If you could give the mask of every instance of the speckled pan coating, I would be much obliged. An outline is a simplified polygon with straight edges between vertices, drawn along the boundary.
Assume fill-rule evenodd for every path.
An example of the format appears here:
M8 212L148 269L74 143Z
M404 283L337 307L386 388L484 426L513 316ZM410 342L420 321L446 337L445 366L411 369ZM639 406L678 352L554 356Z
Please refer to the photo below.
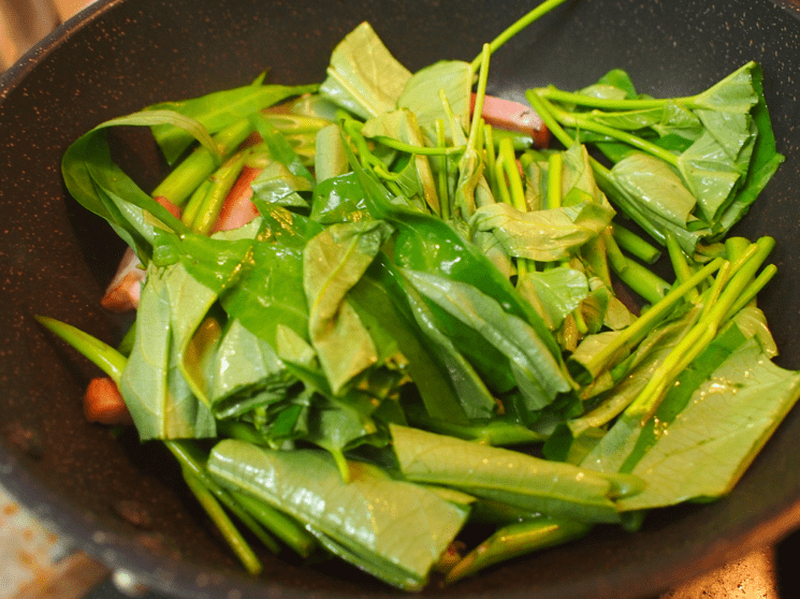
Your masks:
M3 77L0 98L0 479L25 505L111 567L129 569L156 590L182 597L269 598L387 597L399 594L336 565L311 569L267 556L265 574L258 582L245 578L214 536L198 524L199 516L170 485L171 468L156 447L140 447L135 439L114 440L108 430L85 423L81 412L80 395L93 369L35 325L32 316L39 313L63 319L109 341L119 335L120 323L101 311L97 302L123 248L106 226L83 212L64 192L59 173L60 155L71 141L97 123L157 101L195 95L248 82L268 68L274 81L293 83L320 81L332 46L361 20L370 20L398 58L413 70L439 58L473 59L485 42L530 7L530 2L435 1L291 2L259 0L102 0L87 11L82 22L71 21L37 47ZM641 89L665 96L697 92L752 58L764 64L766 91L781 149L789 158L739 232L746 235L773 234L779 242L774 258L781 272L762 297L786 366L800 368L800 187L799 174L800 9L797 2L761 0L584 0L566 5L514 40L493 59L491 91L518 100L526 88L551 82L564 87L581 87L614 66L628 69ZM800 410L794 410L730 498L717 504L674 509L654 514L641 533L631 536L614 529L600 529L586 540L499 568L452 588L427 593L491 599L641 597L650 595L774 539L800 524L800 468L795 467L800 435ZM161 168L151 146L135 137L136 169L144 186L153 183Z

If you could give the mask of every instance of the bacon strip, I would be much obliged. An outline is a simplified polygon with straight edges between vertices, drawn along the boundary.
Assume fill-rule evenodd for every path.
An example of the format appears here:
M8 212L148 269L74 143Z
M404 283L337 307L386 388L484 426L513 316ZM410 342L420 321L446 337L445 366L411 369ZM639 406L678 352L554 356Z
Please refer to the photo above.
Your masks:
M551 133L539 115L529 106L516 102L487 95L484 98L483 108L481 115L486 123L492 126L512 131L516 131L531 135L535 147L547 147L551 138ZM474 111L476 94L472 93L471 111Z

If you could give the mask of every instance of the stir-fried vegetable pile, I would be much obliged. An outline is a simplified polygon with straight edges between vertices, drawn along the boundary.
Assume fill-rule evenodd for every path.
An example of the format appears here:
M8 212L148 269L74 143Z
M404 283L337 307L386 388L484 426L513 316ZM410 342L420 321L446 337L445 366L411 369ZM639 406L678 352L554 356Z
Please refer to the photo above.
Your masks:
M63 175L71 195L88 209L104 217L134 251L143 271L134 327L118 349L44 316L39 320L98 364L116 383L142 441L161 440L179 460L187 483L250 572L261 569L255 550L236 526L243 525L275 553L290 548L305 557L327 551L392 585L413 591L424 587L435 569L450 583L497 562L587 534L596 523L617 523L634 530L648 509L726 495L800 394L800 376L771 363L777 351L754 297L776 270L765 262L775 242L727 236L780 164L755 62L746 64L706 91L687 98L656 99L637 92L627 73L616 70L576 93L549 87L529 90L526 97L555 140L551 147L533 147L534 131L509 131L490 126L486 88L492 45L472 62L440 61L413 74L397 61L366 22L335 47L324 83L292 88L263 82L190 100L164 103L103 124L76 141L63 157ZM145 192L112 160L106 133L115 126L149 126L173 171L152 193ZM497 530L477 546L458 546L460 532L478 521ZM663 252L675 275L668 281L648 268ZM559 3L551 0L516 25L518 29ZM620 300L619 289L633 290L639 306Z

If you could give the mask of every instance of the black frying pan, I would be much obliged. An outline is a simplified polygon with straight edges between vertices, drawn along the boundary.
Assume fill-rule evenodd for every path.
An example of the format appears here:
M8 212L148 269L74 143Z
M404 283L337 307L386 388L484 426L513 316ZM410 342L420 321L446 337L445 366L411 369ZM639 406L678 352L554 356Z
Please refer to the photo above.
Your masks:
M265 573L258 581L246 578L180 490L172 488L169 461L154 448L84 422L80 398L93 369L36 325L31 315L45 313L113 341L122 325L99 309L98 300L123 248L105 225L87 214L65 194L59 171L60 156L71 141L99 122L157 101L186 97L246 83L267 68L273 81L297 83L321 81L331 48L360 21L369 20L398 58L412 70L440 58L472 59L486 42L531 8L532 2L329 0L325 2L266 0L105 0L49 37L4 76L0 93L0 457L0 480L26 505L113 569L127 569L149 587L179 597L387 597L399 594L337 564L311 568L267 557ZM750 59L761 61L779 148L789 158L737 232L750 237L769 233L779 241L774 257L781 273L761 296L786 367L800 368L800 239L798 235L800 123L800 4L789 0L729 0L711 4L704 0L577 0L562 7L512 41L492 59L490 93L520 100L526 88L552 82L565 89L584 86L612 67L627 68L640 88L662 96L698 92ZM728 499L715 503L654 512L638 535L601 528L584 540L503 566L453 587L428 593L442 596L508 598L639 597L652 594L777 539L800 524L800 470L797 466L800 410L793 411ZM134 138L131 164L146 185L159 176L159 160L149 143Z

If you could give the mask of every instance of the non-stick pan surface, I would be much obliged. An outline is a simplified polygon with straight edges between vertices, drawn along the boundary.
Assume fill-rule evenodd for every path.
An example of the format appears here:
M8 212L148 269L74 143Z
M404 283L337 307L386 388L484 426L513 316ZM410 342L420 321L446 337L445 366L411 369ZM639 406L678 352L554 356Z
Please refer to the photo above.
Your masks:
M467 0L388 1L104 0L45 40L3 77L0 103L0 478L21 501L112 568L126 568L152 588L180 597L387 597L399 594L337 564L312 568L266 556L265 574L256 581L243 576L218 539L172 483L169 461L154 447L83 421L80 397L93 368L37 326L32 315L45 314L69 322L103 339L116 340L121 324L100 310L97 302L123 248L104 223L86 214L64 191L59 170L60 157L70 142L99 122L162 100L181 98L248 83L265 69L276 83L320 82L331 48L360 21L369 20L399 60L413 70L441 58L471 60L486 42L531 8L533 3ZM800 193L798 175L800 104L800 10L795 2L762 0L579 0L567 3L506 45L492 60L490 93L521 100L525 88L551 83L568 88L582 87L615 66L627 69L640 89L660 96L698 92L751 59L761 62L778 144L788 159L737 232L747 236L773 235L779 244L773 258L781 271L761 299L782 353L780 365L800 368ZM654 593L779 537L800 524L800 470L797 466L800 411L792 412L729 498L713 504L681 507L652 514L641 532L632 535L613 528L600 528L584 540L500 567L453 587L427 592L456 597L526 598L637 597ZM161 164L151 146L135 139L131 166L146 184L157 178Z

